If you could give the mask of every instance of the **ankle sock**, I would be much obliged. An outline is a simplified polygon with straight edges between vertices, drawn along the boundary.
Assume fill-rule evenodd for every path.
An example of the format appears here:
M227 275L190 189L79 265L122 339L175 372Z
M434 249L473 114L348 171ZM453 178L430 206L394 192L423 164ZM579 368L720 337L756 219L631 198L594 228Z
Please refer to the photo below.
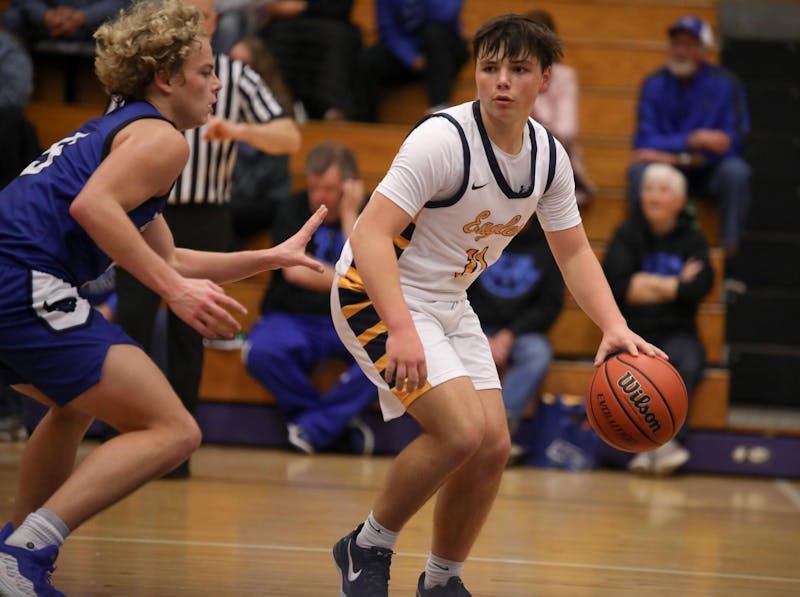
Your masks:
M377 547L385 549L393 549L394 545L396 544L399 532L395 532L388 529L379 524L375 519L372 511L364 523L362 529L356 539L356 544L360 547L364 548Z
M31 550L38 550L49 545L61 546L70 532L65 523L55 513L40 507L36 512L29 514L21 525L6 539L6 544Z
M451 561L437 556L431 553L426 564L425 573L424 588L428 589L438 585L445 586L451 576L461 576L464 566L464 562Z

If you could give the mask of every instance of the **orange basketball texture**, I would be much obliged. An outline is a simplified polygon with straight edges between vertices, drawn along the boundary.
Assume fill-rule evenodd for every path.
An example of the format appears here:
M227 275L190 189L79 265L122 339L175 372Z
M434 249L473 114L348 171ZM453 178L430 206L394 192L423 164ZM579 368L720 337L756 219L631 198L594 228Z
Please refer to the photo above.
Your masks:
M623 451L640 452L655 449L672 439L681 428L686 418L688 409L688 398L684 382L675 368L666 360L641 354L637 356L626 353L618 353L608 358L595 372L589 388L587 402L587 416L592 426L601 438L610 445Z

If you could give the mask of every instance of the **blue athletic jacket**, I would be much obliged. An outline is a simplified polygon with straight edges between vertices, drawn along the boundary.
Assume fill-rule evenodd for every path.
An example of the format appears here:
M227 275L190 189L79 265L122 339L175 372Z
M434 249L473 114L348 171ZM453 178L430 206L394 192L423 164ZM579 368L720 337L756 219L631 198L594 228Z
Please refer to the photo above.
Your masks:
M706 153L707 164L712 164L729 155L742 155L744 137L750 130L750 121L744 89L737 77L727 69L717 65L703 64L697 74L685 84L663 67L646 78L641 89L637 113L638 122L633 144L636 149L653 149L675 153L688 152L688 133L700 128L723 130L732 138L732 145L728 152L722 156Z

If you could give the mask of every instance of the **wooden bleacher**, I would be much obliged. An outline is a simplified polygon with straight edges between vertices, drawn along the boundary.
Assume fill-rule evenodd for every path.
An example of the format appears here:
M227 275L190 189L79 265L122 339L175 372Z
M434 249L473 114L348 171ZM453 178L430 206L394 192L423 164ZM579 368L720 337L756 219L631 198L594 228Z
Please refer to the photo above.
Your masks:
M637 89L646 74L663 63L666 46L665 27L688 11L715 25L717 0L547 0L534 3L527 0L465 0L462 20L465 34L470 37L485 19L496 14L524 11L536 6L552 13L566 45L565 64L575 67L581 87L580 112L581 139L589 172L601 189L595 201L582 210L583 224L598 256L627 211L623 192L633 130ZM334 139L348 144L356 153L367 187L372 190L383 176L410 126L424 113L427 103L423 86L413 84L390 92L381 106L381 125L311 122L302 125L303 147L289 163L297 187L303 183L303 163L309 149L322 140ZM689 419L693 428L721 429L727 426L728 371L724 368L724 305L721 299L722 251L716 247L711 254L717 275L714 290L701 307L697 321L711 367L697 392ZM557 357L543 385L542 392L584 394L593 371L590 360L600 340L599 331L569 298L550 335ZM82 77L78 104L64 105L60 100L60 82L45 72L37 76L34 100L27 111L45 147L79 126L82 122L101 113L105 103L98 84ZM271 403L271 395L247 375L238 353L208 349L200 396L205 400L229 402ZM242 322L247 331L257 316L259 300L269 280L266 274L228 286L227 290L251 310ZM373 0L356 0L353 19L363 30L365 45L375 41ZM698 206L698 222L712 245L719 245L718 219L713 207L701 202ZM454 89L453 104L474 98L473 68L470 62L463 69ZM326 370L316 372L313 379L322 387L332 382L339 370L335 364Z

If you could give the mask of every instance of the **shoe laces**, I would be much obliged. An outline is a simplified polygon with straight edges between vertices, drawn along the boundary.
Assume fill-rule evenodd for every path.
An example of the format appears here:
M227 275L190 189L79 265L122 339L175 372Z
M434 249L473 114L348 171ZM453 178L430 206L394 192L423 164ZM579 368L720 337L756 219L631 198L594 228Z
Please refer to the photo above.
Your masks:
M454 576L449 579L446 585L442 586L441 585L433 587L427 594L431 597L471 597L471 594L469 593L460 577Z
M54 563L56 559L49 554L41 562L35 578L33 580L34 587L38 590L47 589L47 592L43 595L61 596L59 595L64 595L56 590L52 583L51 578L56 569Z
M449 594L455 597L470 597L471 595L466 588L463 582L460 577L452 577L448 582L447 586L445 587L450 589Z
M386 591L390 575L390 566L393 553L391 550L386 550L378 548L370 548L370 553L362 568L364 579L364 587L368 590L367 594L372 595L379 595Z

